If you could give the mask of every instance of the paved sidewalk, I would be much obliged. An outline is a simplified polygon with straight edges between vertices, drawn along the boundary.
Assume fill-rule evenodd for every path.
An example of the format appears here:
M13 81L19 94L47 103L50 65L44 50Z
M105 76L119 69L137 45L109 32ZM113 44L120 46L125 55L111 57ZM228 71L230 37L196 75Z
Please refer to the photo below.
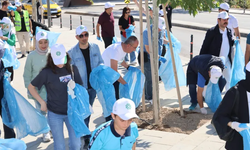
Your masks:
M219 140L218 136L216 136L215 131L208 122L190 135L150 130L140 129L139 133L139 137L137 143L137 150L145 150L143 149L152 150L191 150L223 150L224 145L223 141ZM51 31L62 33L61 34L57 43L65 44L64 45L68 51L73 46L78 42L75 38L75 30L70 30L67 28L60 28L57 26L52 26ZM160 83L160 103L162 107L168 107L175 108L179 107L178 102L176 91L175 89L169 91L165 91L162 83ZM46 143L42 142L42 135L36 137L28 136L22 139L27 145L27 150L53 150L53 141ZM26 58L20 60L21 65L19 69L15 71L13 86L15 89L27 99L27 91L24 87L23 76L22 78ZM100 104L98 100L96 99L93 107L94 113L91 117L90 124L90 130L92 131L98 126L104 122L104 119L102 115L102 109ZM184 86L185 87L181 87L181 93L183 105L184 108L187 109L190 103L189 104L188 88ZM94 42L99 45L101 51L103 52L104 48L103 42L97 41L95 36L90 33L89 42ZM185 71L186 71L188 60L187 58L181 57L183 66ZM66 143L68 142L68 134L65 126L64 131ZM29 100L31 104L35 105L33 100ZM118 68L120 72L124 71L120 68ZM3 133L0 137L3 138ZM2 126L0 128L3 132Z

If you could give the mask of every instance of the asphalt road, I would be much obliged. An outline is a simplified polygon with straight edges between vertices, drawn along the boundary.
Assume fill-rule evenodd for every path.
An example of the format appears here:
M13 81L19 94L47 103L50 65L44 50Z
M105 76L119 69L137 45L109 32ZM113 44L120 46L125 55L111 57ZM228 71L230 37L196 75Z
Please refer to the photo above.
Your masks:
M180 55L185 57L188 58L190 57L190 43L191 35L192 33L194 38L193 45L193 50L194 56L199 54L200 49L204 39L206 32L204 31L190 29L177 27L173 27L172 30L175 37L180 41L182 45L182 49ZM83 25L87 26L88 29L92 34L93 30L92 17L88 16L82 16L83 21ZM62 22L63 28L69 28L70 26L70 15L66 14L63 14L62 17ZM79 27L80 23L80 16L78 15L72 15L72 28L74 31L78 25ZM120 38L120 34L118 24L118 19L115 19L115 32L116 36ZM243 53L245 52L246 42L246 38L242 38L241 41L241 46ZM60 26L60 22L59 18L53 18L53 25ZM135 32L138 38L140 36L139 33L139 22L136 22L136 25ZM95 22L95 26L98 19L98 17L94 17ZM144 27L143 26L144 30L146 27L146 23L143 23ZM45 22L47 25L47 20Z

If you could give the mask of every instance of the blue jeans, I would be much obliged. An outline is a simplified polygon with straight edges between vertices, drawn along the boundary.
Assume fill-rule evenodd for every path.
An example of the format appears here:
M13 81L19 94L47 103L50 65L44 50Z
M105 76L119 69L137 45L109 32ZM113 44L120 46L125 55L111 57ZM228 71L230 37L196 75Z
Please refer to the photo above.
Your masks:
M134 51L130 53L130 62L132 62L136 60L136 56ZM125 38L122 34L121 36L121 42L125 42L127 38ZM128 52L125 57L125 61L129 61L128 56Z
M145 62L144 65L145 82L145 99L147 100L151 100L152 98L152 82L151 67L150 60L147 61L149 62Z
M48 122L51 129L52 135L53 135L54 145L54 150L64 150L66 149L64 136L63 129L63 125L64 121L68 130L69 138L69 150L80 150L81 143L80 138L76 137L75 133L72 127L69 122L68 117L69 116L65 115L56 114L50 111L48 111Z
M189 94L191 98L190 102L193 104L197 104L198 103L197 99L197 95L196 86L195 84L189 84ZM225 84L226 86L226 81L224 77L221 77L218 82L221 93L223 91Z

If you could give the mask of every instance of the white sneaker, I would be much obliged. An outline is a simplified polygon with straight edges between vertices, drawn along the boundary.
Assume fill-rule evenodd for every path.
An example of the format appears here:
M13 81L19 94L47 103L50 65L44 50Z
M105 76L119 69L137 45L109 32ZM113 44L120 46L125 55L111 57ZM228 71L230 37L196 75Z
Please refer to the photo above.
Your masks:
M152 105L153 104L153 100L152 99L150 100L146 100L145 98L145 103L150 103Z
M43 142L49 142L51 139L50 132L43 134Z

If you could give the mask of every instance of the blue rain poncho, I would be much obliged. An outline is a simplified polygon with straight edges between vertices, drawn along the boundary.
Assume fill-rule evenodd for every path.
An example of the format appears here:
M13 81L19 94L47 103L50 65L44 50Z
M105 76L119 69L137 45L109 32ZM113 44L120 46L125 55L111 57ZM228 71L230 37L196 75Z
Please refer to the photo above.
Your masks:
M134 101L136 107L138 107L140 103L143 91L145 80L145 76L138 68L132 67L130 66L128 70L128 71L123 78L127 83L129 88L129 92L128 95L126 90L127 90L124 85L120 83L119 88L119 94L120 98L127 98L132 100L133 101Z
M75 82L75 86L74 91L75 97L72 97L72 96L68 94L68 108L67 113L69 121L74 130L77 137L81 137L85 135L90 135L91 133L84 121L89 115L91 115L89 104L89 96L87 90L82 86L76 83ZM68 87L68 91L70 90Z
M10 67L14 67L12 68L15 69L15 70L19 68L20 64L20 63L16 56L16 53L13 46L10 46L6 41L2 42L4 41L0 41L1 43L1 48L4 48L5 50L3 57L1 58L4 66L4 68Z
M208 83L205 96L205 101L210 109L213 111L211 112L215 112L217 109L222 100L220 89L218 83L216 84L211 83L211 81L209 81L209 85Z
M244 71L245 61L243 53L238 40L235 40L235 49L236 47L234 59L232 65L232 72L230 86L231 87L235 86L240 80L245 79L245 73Z
M36 33L40 32L38 31L43 31L47 33L48 35L49 47L54 46L52 45L56 44L57 41L59 36L60 36L61 33L53 32L41 29L42 28L36 27Z
M169 44L163 46L167 47L166 48L166 53L164 57L167 61L165 63L161 63L159 70L159 75L161 78L164 85L165 90L168 91L176 87L176 86L173 67L171 54ZM170 33L173 47L173 51L174 55L176 68L177 72L178 82L179 80L179 86L185 86L186 84L186 79L185 74L183 69L181 60L179 56L179 54L181 50L181 45L179 41L174 37L172 33ZM168 39L167 37L167 33L166 35L166 39Z
M99 101L102 106L104 118L110 116L113 108L113 106L116 100L115 94L115 90L113 84L113 83L119 79L120 75L119 73L115 71L112 68L102 65L99 66L93 69L90 75L90 83L92 87L92 88L96 90L98 98Z
M26 150L27 147L24 141L17 139L11 138L13 139L0 139L0 150Z
M241 128L245 128L245 130L244 130L238 133L240 133L240 134L243 138L243 146L244 150L250 150L250 124L248 123L242 123L238 126Z
M47 119L39 112L23 97L11 86L8 80L10 73L6 72L4 76L3 86L4 88L4 96L1 102L2 106L2 117L3 123L7 126L11 128L15 128L16 130L18 140L19 139L23 138L28 135L36 136L43 133L48 133L50 130L49 126L47 122Z

